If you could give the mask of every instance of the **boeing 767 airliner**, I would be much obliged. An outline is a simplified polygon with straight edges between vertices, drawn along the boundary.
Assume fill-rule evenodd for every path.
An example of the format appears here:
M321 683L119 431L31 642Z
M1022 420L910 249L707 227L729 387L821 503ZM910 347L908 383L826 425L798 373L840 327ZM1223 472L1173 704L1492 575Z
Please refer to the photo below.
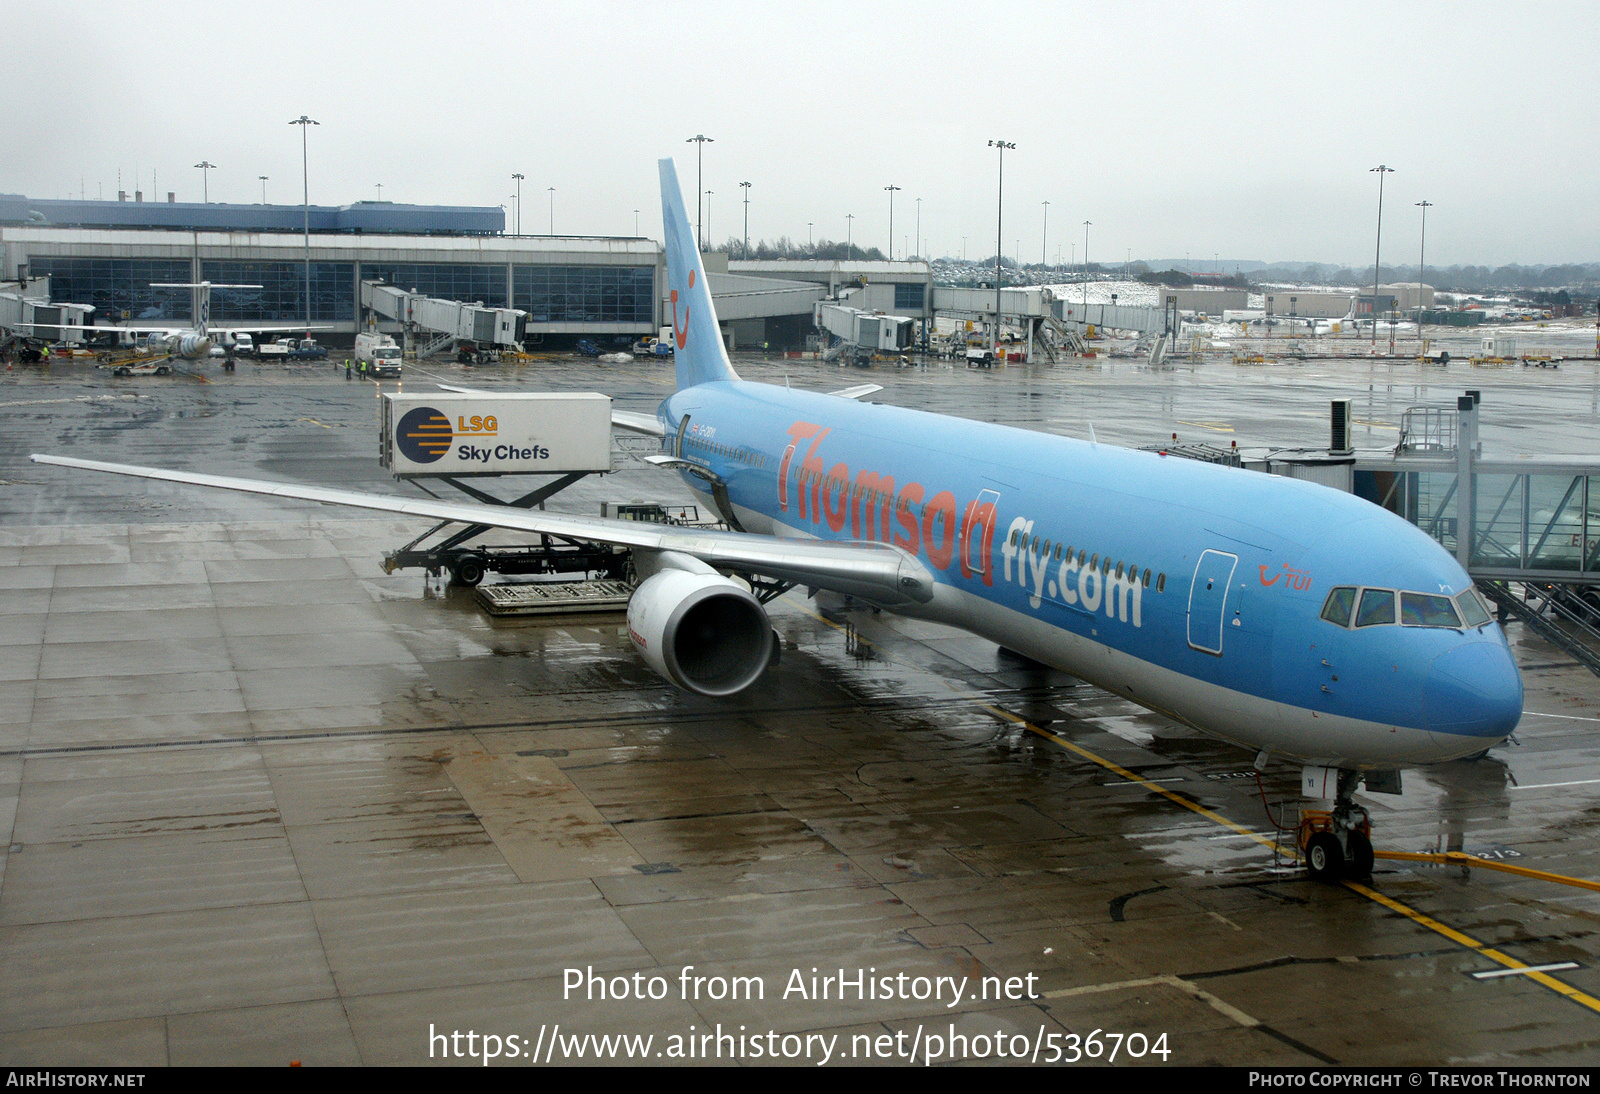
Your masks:
M1330 823L1308 841L1308 861L1319 875L1371 867L1364 812L1351 800L1362 775L1483 753L1509 736L1521 717L1523 686L1504 636L1456 560L1419 529L1358 497L1295 480L938 415L741 381L727 357L672 162L660 164L677 387L653 418L618 413L617 424L662 438L657 463L674 468L737 530L716 532L38 456L40 462L550 534L631 547L641 579L628 606L629 634L644 660L679 687L716 697L754 687L772 658L771 629L761 600L741 577L836 591L892 612L955 625L1261 755L1317 768L1337 797Z

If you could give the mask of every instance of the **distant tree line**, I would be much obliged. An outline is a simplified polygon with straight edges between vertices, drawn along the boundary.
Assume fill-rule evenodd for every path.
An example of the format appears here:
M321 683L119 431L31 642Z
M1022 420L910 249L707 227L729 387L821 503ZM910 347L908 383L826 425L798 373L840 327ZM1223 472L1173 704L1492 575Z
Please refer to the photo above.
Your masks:
M1429 266L1423 271L1416 266L1400 265L1381 268L1378 280L1383 283L1424 281L1439 290L1472 293L1567 289L1583 299L1600 292L1600 263L1587 264L1478 266L1474 265ZM1273 265L1251 271L1256 281L1287 281L1308 284L1353 285L1371 285L1374 280L1373 267L1355 268L1314 263Z
M1587 302L1600 295L1600 263L1579 264L1427 267L1424 272L1411 265L1382 266L1378 281L1388 283L1424 280L1439 291L1470 293L1518 292L1544 304ZM1190 287L1197 284L1248 289L1254 282L1289 282L1310 285L1360 286L1374 283L1373 268L1316 263L1287 263L1259 266L1247 275L1199 276L1172 268L1154 272L1145 262L1088 265L1090 278L1122 277L1170 287ZM766 260L884 261L888 258L881 250L828 239L801 245L785 235L774 241L758 240L746 250L742 239L730 237L722 248L731 258ZM1002 279L1008 285L1050 284L1084 277L1085 267L1020 262L1001 256ZM996 256L966 260L948 257L931 260L937 284L963 284L991 281Z
M1174 269L1157 272L1143 272L1135 275L1136 280L1144 283L1174 288L1193 287L1197 285L1214 286L1241 289L1251 288L1251 280L1242 274L1236 274L1219 276L1209 275L1199 277Z
M785 236L773 242L761 240L754 243L746 250L743 239L730 237L721 249L732 259L777 260L880 261L887 258L878 247L864 248L848 243L828 240L802 245Z

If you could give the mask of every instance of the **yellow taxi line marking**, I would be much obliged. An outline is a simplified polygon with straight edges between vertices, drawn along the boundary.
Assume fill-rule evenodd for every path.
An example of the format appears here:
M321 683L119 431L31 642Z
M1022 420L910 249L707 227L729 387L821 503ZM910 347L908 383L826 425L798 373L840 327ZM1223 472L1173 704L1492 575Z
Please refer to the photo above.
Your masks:
M1600 1000L1399 902L1361 883L1346 880L1341 883L1350 890L1395 912L1465 948L1518 973L1600 1015ZM1017 725L1078 755L1189 810L1277 852L1281 849L1276 841L1236 823L1210 809L1191 801L1019 716L988 703L978 702L979 708L1004 721ZM1514 868L1454 852L1460 859L1401 852L1375 852L1376 857L1395 859L1443 859L1467 865L1501 869L1600 889L1600 885L1520 867ZM839 631L845 628L808 610L816 618Z
M1517 972L1595 1013L1600 1014L1600 1000L1522 962L1480 942L1358 882L1344 881L1346 887L1389 909L1407 917L1422 926L1506 968Z
M1600 882L1553 873L1511 863L1484 859L1462 852L1425 853L1411 852L1387 852L1375 852L1375 857L1397 860L1430 862L1440 864L1451 864L1474 868L1496 870L1521 876L1600 892Z

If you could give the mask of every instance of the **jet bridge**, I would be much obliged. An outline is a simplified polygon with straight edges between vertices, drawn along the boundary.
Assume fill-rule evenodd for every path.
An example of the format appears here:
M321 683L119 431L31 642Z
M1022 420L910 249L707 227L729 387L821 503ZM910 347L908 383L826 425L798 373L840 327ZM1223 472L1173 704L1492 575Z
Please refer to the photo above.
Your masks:
M866 311L835 302L820 302L814 305L813 318L815 324L839 340L839 350L850 357L869 357L878 353L902 353L912 348L917 322L916 318Z
M43 284L43 293L39 291L39 282L33 282L19 291L0 291L0 327L14 337L82 345L90 332L83 329L87 318L95 309L89 305L66 303L49 303L48 298L48 281Z
M361 303L369 312L400 324L405 335L407 354L411 353L413 336L421 334L432 337L415 351L417 356L426 356L456 342L467 341L482 347L522 348L528 314L518 309L484 307L480 305L429 297L418 292L409 292L383 282L363 280L361 284Z
M1150 363L1156 364L1178 332L1176 308L1074 303L1058 296L1051 288L1028 287L976 289L935 286L932 296L933 309L936 314L973 318L993 318L998 297L1000 317L1027 326L1030 358L1034 343L1044 327L1051 335L1040 342L1053 360L1057 344L1081 353L1085 346L1084 339L1090 327L1137 332L1154 343Z

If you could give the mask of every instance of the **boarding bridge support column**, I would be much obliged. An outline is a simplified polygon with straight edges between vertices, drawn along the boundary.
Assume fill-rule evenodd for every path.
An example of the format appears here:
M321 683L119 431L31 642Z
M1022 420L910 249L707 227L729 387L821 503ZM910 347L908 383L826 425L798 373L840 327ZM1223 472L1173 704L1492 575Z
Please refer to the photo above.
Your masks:
M1458 397L1458 409L1457 479L1456 487L1457 517L1456 556L1463 569L1469 569L1476 530L1476 486L1473 466L1477 441L1477 396L1473 391Z

